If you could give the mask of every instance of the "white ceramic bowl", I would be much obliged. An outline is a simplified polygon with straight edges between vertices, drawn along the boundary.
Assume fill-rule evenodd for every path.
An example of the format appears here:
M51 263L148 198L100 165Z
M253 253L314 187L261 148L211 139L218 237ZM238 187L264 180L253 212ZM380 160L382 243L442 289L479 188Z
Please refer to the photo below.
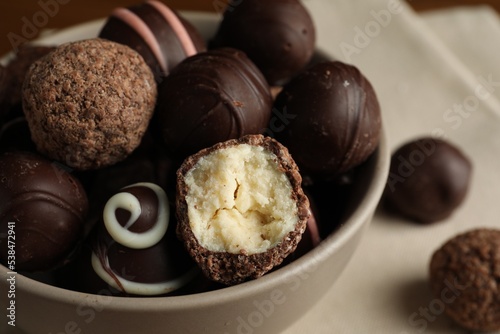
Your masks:
M130 298L93 295L62 289L42 283L19 274L15 275L16 326L27 333L90 333L95 334L126 333L180 333L184 334L195 333L279 333L297 320L323 296L341 274L362 238L363 232L371 220L382 194L387 178L390 157L386 139L383 135L380 146L373 156L363 167L351 204L352 208L343 220L342 225L316 248L290 264L253 281L215 291L183 296L147 298ZM96 36L104 21L99 20L63 31L39 42L47 44L59 43ZM218 17L212 14L200 13L184 13L185 17L195 25L206 38L215 33ZM7 280L11 275L5 267L0 265L0 309L5 311L8 306L7 293L10 286ZM4 315L0 329L8 320Z

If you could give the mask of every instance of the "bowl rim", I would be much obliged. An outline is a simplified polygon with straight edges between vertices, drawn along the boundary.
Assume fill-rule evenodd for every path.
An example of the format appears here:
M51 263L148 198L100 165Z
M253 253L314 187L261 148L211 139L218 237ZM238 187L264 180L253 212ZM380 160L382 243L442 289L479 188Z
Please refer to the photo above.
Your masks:
M338 249L343 247L358 230L369 223L382 196L389 170L390 160L390 150L386 133L382 124L379 146L374 154L373 176L366 190L365 196L344 223L338 229L323 240L318 246L296 260L277 270L267 274L257 279L233 286L225 287L218 290L178 296L148 297L123 297L93 294L75 291L47 284L16 273L16 282L17 288L27 294L58 303L73 305L91 301L97 305L102 305L115 311L130 311L139 309L145 312L163 312L171 310L179 311L223 304L229 301L245 298L262 292L261 287L265 286L267 291L271 291L292 278L297 276L313 264L322 262ZM218 18L217 14L201 12L182 12L188 20L201 20L207 22L213 22ZM69 34L71 29L86 29L103 23L103 19L98 19L64 29L54 34L64 37ZM5 275L13 273L0 263L0 274ZM41 39L42 44L45 39Z

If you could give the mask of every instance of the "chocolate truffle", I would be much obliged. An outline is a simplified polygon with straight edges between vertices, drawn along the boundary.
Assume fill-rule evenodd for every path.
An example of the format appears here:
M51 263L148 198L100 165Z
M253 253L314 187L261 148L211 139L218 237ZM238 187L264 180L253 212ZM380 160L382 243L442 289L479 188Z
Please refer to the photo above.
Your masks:
M169 151L183 158L200 150L226 140L239 138L245 135L261 133L266 127L270 117L272 104L272 99L268 85L260 72L244 53L237 50L224 48L201 53L187 59L177 66L171 73L160 85L156 114L159 131Z
M449 142L429 137L423 137L409 142L403 145L392 155L390 171L384 197L390 211L417 222L424 223L430 223L446 219L457 208L461 205L468 191L472 172L472 165L470 161L459 149Z
M24 44L17 51L14 58L6 65L6 88L7 88L3 105L4 112L0 111L0 117L3 113L7 121L11 119L23 116L21 104L22 98L22 86L27 72L32 64L55 49L55 46L43 46ZM0 106L2 105L0 101Z
M0 258L4 264L7 260L7 248L8 244L7 231L9 224L14 226L15 234L15 269L29 271L47 270L66 262L69 254L74 251L81 239L84 226L84 221L88 206L86 194L80 182L58 163L53 163L35 154L22 152L8 152L0 155Z
M99 36L128 46L139 52L153 71L157 79L166 75L178 64L184 59L206 49L204 41L194 27L166 5L158 1L148 1L128 8L118 8L114 10L102 29Z
M289 82L278 96L275 102L275 109L281 117L279 122L270 123L269 128L278 140L288 148L302 171L318 176L330 177L344 173L365 161L375 150L379 143L381 128L381 116L379 104L373 87L361 72L355 67L338 61L318 63L300 74Z
M30 68L23 86L23 107L30 129L32 138L40 152L73 168L80 170L96 169L113 164L126 158L139 144L147 128L155 106L157 91L153 74L140 55L129 47L113 42L101 39L91 39L64 44L37 62Z
M432 292L437 299L441 301L446 314L456 322L470 331L491 332L500 330L500 292L498 285L500 278L500 230L482 228L468 231L458 235L448 241L433 254L430 264L430 282Z
M315 29L311 16L299 0L245 0L230 2L224 13L223 19L212 42L212 47L233 47L244 51L263 73L266 78L271 85L278 85L286 81L305 67L313 55L315 44Z
M301 187L301 178L296 165L286 148L273 139L259 135L250 135L242 138L219 143L187 158L177 172L177 195L176 199L178 223L177 234L184 243L189 253L199 265L206 276L215 281L228 285L236 284L254 278L258 278L282 262L284 258L294 251L303 234L310 215L309 203Z
M102 221L98 228L97 236L93 243L91 256L89 260L93 270L102 281L124 294L149 296L167 294L182 287L191 281L200 271L184 250L181 243L176 239L175 230L171 228L169 234L170 216L170 206L166 195L162 188L152 183L137 183L124 188L109 199L104 208L102 215Z

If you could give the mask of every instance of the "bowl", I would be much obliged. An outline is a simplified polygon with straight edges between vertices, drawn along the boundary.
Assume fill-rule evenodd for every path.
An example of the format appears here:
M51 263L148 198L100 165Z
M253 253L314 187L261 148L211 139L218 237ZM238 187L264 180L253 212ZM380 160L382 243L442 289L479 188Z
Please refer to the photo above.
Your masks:
M113 297L106 293L99 295L82 293L55 287L16 273L12 273L0 264L0 285L1 289L0 308L4 311L11 306L10 301L15 301L15 311L7 310L7 315L14 314L16 327L27 333L79 333L108 334L112 332L123 334L132 333L224 333L279 333L294 323L324 296L341 274L362 239L363 233L374 215L385 185L388 173L390 156L386 137L382 135L380 145L373 155L357 170L357 180L351 192L351 198L338 227L315 248L296 260L258 279L218 290L182 296L137 298L133 297ZM102 25L103 19L63 31L39 42L51 44L95 36ZM217 27L218 17L212 14L187 12L182 14L201 31L205 38L211 37ZM0 325L1 330L10 319L4 316ZM8 293L15 293L13 297L6 298Z

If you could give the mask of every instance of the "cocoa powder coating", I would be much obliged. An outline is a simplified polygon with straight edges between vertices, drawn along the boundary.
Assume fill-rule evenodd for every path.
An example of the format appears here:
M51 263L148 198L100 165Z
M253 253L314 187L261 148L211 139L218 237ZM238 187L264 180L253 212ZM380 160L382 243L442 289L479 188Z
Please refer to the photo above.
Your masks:
M139 144L146 130L156 102L157 89L153 74L141 56L129 47L101 39L91 39L62 45L48 55L33 64L27 74L23 87L23 108L29 125L32 138L40 152L73 168L80 170L96 169L116 163L127 157Z
M500 330L500 230L486 229L476 229L464 233L452 238L433 254L430 265L430 278L431 288L434 296L444 302L446 314L456 322L465 328L474 331L488 332Z
M308 198L304 195L301 185L302 179L297 166L286 148L275 140L261 135L249 135L241 138L225 141L205 149L187 158L177 172L177 184L176 211L178 220L177 235L183 242L190 255L198 264L206 276L212 280L227 285L232 285L260 277L282 262L285 258L295 250L306 228L306 224L310 214ZM217 252L208 250L201 245L191 229L188 214L188 206L186 202L187 188L185 181L185 176L188 171L195 167L199 159L217 150L240 144L247 144L263 147L276 155L280 170L286 174L292 185L292 197L297 205L298 220L294 229L287 234L280 243L264 252L253 254L234 254L226 252Z

